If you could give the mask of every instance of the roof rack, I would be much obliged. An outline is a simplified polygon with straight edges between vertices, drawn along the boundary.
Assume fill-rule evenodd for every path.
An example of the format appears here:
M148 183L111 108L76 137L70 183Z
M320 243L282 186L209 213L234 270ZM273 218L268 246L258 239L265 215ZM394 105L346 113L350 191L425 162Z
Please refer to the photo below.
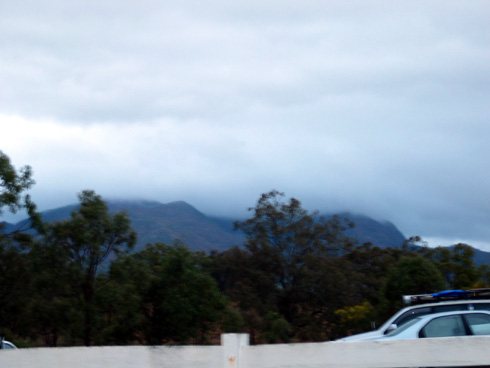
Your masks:
M404 295L403 298L404 303L409 304L421 304L426 303L446 301L453 300L461 300L484 299L490 299L490 288L477 288L479 289L459 290L447 290L436 293L430 294L408 295Z

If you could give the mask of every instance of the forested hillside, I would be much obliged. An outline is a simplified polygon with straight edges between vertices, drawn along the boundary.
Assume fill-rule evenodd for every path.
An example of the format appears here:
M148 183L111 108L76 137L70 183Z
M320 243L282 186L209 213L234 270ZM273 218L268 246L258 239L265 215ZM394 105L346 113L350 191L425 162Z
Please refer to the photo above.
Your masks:
M134 200L120 201L110 200L106 202L110 212L126 211L131 222L132 227L138 235L134 251L143 249L146 245L161 242L168 244L172 244L176 241L184 243L193 251L199 251L225 250L235 245L242 246L246 239L243 233L234 229L234 225L239 219L216 217L204 214L191 205L183 201L164 204L156 201L138 201ZM345 234L357 241L358 244L370 243L374 246L385 248L389 247L398 248L402 246L407 239L393 223L386 221L378 221L367 216L345 212L338 215L350 220L355 226L345 230ZM77 210L78 204L73 204L66 206L39 213L45 222L50 222L69 219L72 211ZM477 265L490 264L490 253L474 248L474 260ZM14 224L5 223L3 231L9 232L26 227L25 223L30 220L26 219ZM322 215L326 218L331 218L332 215Z
M214 219L205 215L184 201L175 202L164 204L154 201L106 201L110 213L125 211L131 221L132 226L138 235L135 250L141 250L148 244L159 242L173 244L175 240L185 243L193 250L201 250L206 251L227 249L234 245L243 245L244 237L242 233L233 231L233 224L230 219L228 228L219 224L227 220ZM41 216L45 222L50 222L68 219L72 211L78 207L74 204L60 208L42 212Z
M206 215L184 201L174 202L165 204L155 201L106 201L110 213L126 211L132 226L138 235L134 250L142 250L146 244L158 242L173 244L176 240L184 243L192 250L202 250L208 252L212 250L226 250L235 245L243 246L246 238L241 230L234 230L234 223L240 219L223 218ZM380 222L366 216L342 212L341 216L349 219L355 226L346 230L346 234L354 239L360 244L371 243L382 248L391 247L401 247L406 239L400 231L392 224L388 222ZM41 213L43 220L49 223L56 221L69 219L72 211L77 209L78 205L74 204L42 212ZM28 220L23 220L16 224L10 224L9 229L21 228L23 223ZM333 215L324 215L326 219Z
M261 194L247 218L235 223L244 238L243 245L205 252L188 248L185 238L168 244L157 241L135 250L137 234L123 204L111 211L107 203L92 190L84 190L79 195L79 204L44 216L58 221L44 221L25 192L33 185L28 168L18 173L12 167L7 157L0 154L0 176L4 195L0 197L0 209L27 210L32 231L11 228L0 233L0 297L2 301L0 324L5 337L20 346L54 346L136 344L218 344L220 332L248 332L252 343L268 343L298 341L326 341L369 329L372 322L380 323L402 306L402 295L435 292L445 288L464 289L489 286L490 267L474 265L474 250L463 243L450 248L428 248L419 246L421 239L411 238L398 248L383 248L370 243L360 244L348 234L355 228L351 220L342 216L322 217L303 208L300 201L276 191ZM181 201L167 206L145 201L139 208L149 208L154 216L169 217L169 207L186 216L191 213L190 228L207 217ZM63 211L71 212L69 216L60 216ZM178 235L183 228L172 228Z

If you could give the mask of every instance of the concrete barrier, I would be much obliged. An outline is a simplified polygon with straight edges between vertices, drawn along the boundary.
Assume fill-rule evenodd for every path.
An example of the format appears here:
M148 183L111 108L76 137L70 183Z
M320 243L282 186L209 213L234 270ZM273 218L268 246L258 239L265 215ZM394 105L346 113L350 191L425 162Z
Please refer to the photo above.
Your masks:
M271 368L351 368L448 367L490 366L490 337L462 337L393 341L304 343L250 346L248 334L227 334L222 336L222 346L122 346L55 348L37 348L0 351L0 367L5 368L121 368L130 367L153 368Z
M351 368L381 368L388 367L393 368L426 367L455 367L490 366L490 338L472 337L452 338L420 339L416 340L351 342L331 342L321 343L247 346L242 353L242 363L244 367L251 368Z
M37 348L0 351L0 367L5 368L120 368L142 368L177 368L181 367L196 368L214 368L223 366L222 346L111 346L106 347L80 347L58 348Z

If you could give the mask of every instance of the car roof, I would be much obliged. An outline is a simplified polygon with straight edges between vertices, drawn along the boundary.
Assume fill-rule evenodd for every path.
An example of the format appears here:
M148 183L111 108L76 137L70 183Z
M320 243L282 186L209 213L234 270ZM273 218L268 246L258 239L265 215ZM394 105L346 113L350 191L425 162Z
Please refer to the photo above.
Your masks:
M407 295L403 295L402 298L405 303L410 305L423 304L435 302L451 301L462 300L467 300L490 299L490 288L475 288L467 290L456 289L439 291L439 292L429 294Z
M449 305L472 304L478 304L485 303L490 304L490 300L488 299L463 299L459 300L460 299L456 300L440 301L438 302L424 303L408 306L400 310L395 314L398 315L405 312L410 310L428 307Z
M429 307L442 306L447 305L476 304L480 304L485 303L490 304L490 299L459 299L457 300L452 300L435 302L418 304L404 307L392 316L391 320L406 312L411 310Z
M444 305L469 304L475 304L486 303L490 304L490 299L458 299L456 300L448 300L436 302L424 303L417 304L406 307L402 309L404 310L416 309L422 307L427 307Z

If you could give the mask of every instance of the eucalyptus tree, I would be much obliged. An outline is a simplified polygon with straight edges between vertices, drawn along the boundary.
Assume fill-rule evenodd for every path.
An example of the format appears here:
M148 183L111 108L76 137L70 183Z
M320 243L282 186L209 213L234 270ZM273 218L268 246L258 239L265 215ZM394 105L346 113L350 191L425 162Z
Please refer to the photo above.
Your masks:
M382 294L387 304L384 306L387 314L391 314L395 311L403 306L402 295L428 294L440 291L444 289L446 285L443 275L434 263L418 254L413 253L408 255L402 256L389 272L382 290Z
M482 275L475 263L474 258L475 250L470 246L463 243L459 243L451 247L445 247L439 246L435 248L422 248L421 253L435 264L441 272L445 278L447 286L454 289L465 289L472 288L479 280Z
M48 229L46 235L47 246L56 247L65 258L70 267L80 275L78 285L83 303L84 318L83 323L83 341L87 346L92 344L92 336L95 310L94 305L96 277L100 267L114 257L131 249L136 241L136 233L131 227L129 218L125 212L120 212L113 214L109 213L108 207L101 197L91 190L84 190L79 195L80 205L77 210L73 211L70 219L53 223Z
M338 216L324 218L317 212L309 212L303 208L300 201L294 198L285 199L284 193L274 190L261 195L255 207L248 209L254 214L250 219L235 223L235 228L244 232L246 236L245 249L248 254L248 263L251 267L249 273L255 281L249 284L245 279L241 281L250 289L262 293L257 287L269 286L267 299L274 298L274 310L268 312L278 312L297 331L304 327L301 339L318 339L320 334L311 332L312 325L308 322L318 317L314 324L323 326L327 310L332 313L345 289L342 282L343 261L341 257L353 248L354 242L344 232L355 224ZM253 308L260 314L264 313Z
M112 297L101 299L101 305L107 317L106 338L116 343L129 343L136 340L140 343L154 344L169 343L185 343L191 341L197 343L206 343L211 338L212 332L219 331L224 318L229 325L229 314L227 308L227 299L220 293L215 280L205 271L206 256L199 252L191 252L183 243L172 246L161 243L148 245L144 250L121 258L112 263L109 278Z
M0 150L0 217L3 213L4 207L8 208L10 212L14 213L26 207L29 207L30 199L29 195L24 194L24 192L32 187L35 183L32 177L32 170L30 166L24 166L17 171L11 162L9 157Z
M37 224L40 218L36 211L36 207L27 192L35 183L32 177L32 170L30 166L24 166L17 170L6 154L0 151L0 273L0 298L2 305L2 313L0 313L0 325L7 337L12 338L10 334L18 336L27 334L29 326L27 322L24 307L29 298L31 278L29 271L29 264L27 255L22 251L21 247L27 244L31 244L32 237L25 232L31 222L25 220L26 228L5 228L5 223L1 221L6 210L13 214L25 210Z
M248 209L253 212L253 217L247 220L235 223L235 228L244 232L246 236L245 248L253 254L262 254L267 257L270 263L271 271L275 273L277 285L282 289L286 290L293 286L295 282L296 272L304 265L305 257L310 256L337 257L352 249L353 243L344 233L346 229L355 226L351 221L335 216L327 219L320 216L318 212L309 213L307 210L303 209L300 201L294 198L284 201L284 193L274 190L267 193L262 194L255 207Z
M9 157L0 150L0 220L6 209L13 214L24 209L30 217L30 221L26 221L27 226L34 225L41 228L41 219L36 210L36 206L31 199L30 195L26 193L35 183L32 177L32 171L31 167L27 165L22 167L18 170L12 164ZM24 232L28 228L18 228L7 231L3 230L4 224L0 221L0 244L4 245L12 239L19 243L30 242L30 237Z

